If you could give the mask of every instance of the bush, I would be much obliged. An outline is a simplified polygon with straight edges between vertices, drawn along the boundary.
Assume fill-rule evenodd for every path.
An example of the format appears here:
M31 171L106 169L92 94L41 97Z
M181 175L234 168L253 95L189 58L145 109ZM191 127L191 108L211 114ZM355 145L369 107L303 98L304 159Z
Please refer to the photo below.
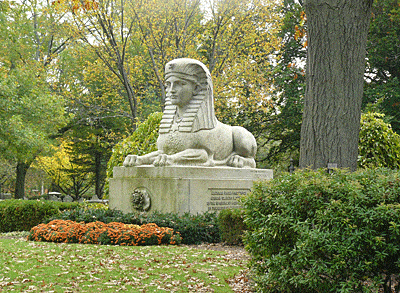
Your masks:
M150 115L143 123L138 124L137 128L132 135L128 137L124 140L115 145L112 151L112 154L107 164L107 177L105 187L105 198L107 198L109 193L109 179L113 177L113 168L117 166L122 166L123 163L126 156L131 154L142 155L152 152L157 150L156 141L157 143L158 133L159 127L162 116L162 112L155 112Z
M188 213L181 215L170 213L163 214L163 213L154 212L150 214L142 214L140 217L140 222L145 223L155 223L161 227L169 227L180 233L183 239L182 244L216 243L220 242L220 231L219 231L217 215L214 213L203 213L205 214L192 215Z
M44 221L46 217L57 215L64 210L77 208L79 204L75 203L35 200L37 201L25 200L17 200L12 199L8 200L0 201L0 232L28 231L33 227Z
M37 241L75 243L92 244L108 244L133 246L144 245L179 244L181 240L179 233L175 233L171 228L161 228L154 224L146 224L141 226L135 225L128 225L121 223L114 222L107 224L98 221L85 224L72 221L54 220L46 224L41 224L32 228L27 240Z
M57 219L69 220L88 223L98 221L105 223L118 222L126 224L132 224L141 225L150 223L154 223L161 227L169 227L180 233L183 239L181 243L188 244L197 244L205 242L210 243L220 242L220 234L217 222L217 215L214 213L207 213L195 216L187 213L183 215L179 215L171 213L164 214L156 212L149 214L144 213L142 214L130 213L124 214L120 211L116 210L80 209L74 209L76 210L66 211L56 216L49 218L46 222Z
M386 123L382 119L385 114L373 113L362 114L361 121L359 148L358 166L362 168L369 168L384 167L394 169L398 169L400 166L400 136L392 130L391 125Z
M121 211L109 209L109 210L102 209L84 208L80 208L72 210L68 210L61 213L48 218L43 223L47 223L53 220L69 220L79 222L89 223L99 221L107 224L113 222L119 222L127 224L141 224L139 219L133 214L123 214Z
M245 220L250 230L245 237L245 244L252 257L251 266L259 290L263 292L378 292L378 287L383 287L390 292L390 278L399 273L400 241L400 177L399 172L382 169L374 169L350 173L338 170L330 176L324 171L299 171L291 175L287 174L268 182L256 183L252 193L242 201L246 210Z
M218 222L221 235L221 241L222 241L229 245L243 245L242 238L244 233L247 228L244 222L244 209L224 209L226 210L221 210L218 216Z

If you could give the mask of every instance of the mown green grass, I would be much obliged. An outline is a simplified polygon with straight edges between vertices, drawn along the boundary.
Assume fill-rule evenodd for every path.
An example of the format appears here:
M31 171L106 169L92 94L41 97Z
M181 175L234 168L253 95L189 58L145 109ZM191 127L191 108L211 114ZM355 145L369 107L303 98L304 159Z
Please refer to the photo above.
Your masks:
M0 239L0 292L45 292L201 292L233 292L225 280L233 277L246 267L246 262L225 258L225 252L195 249L181 246L163 246L131 247L77 244L62 244L27 241L23 239Z

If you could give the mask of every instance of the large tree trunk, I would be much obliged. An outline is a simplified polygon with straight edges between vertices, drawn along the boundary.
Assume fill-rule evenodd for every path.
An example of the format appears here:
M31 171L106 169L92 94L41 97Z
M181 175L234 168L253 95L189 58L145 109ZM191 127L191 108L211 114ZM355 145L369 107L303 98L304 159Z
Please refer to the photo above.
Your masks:
M29 170L30 163L20 162L20 160L17 164L16 169L16 175L15 194L15 198L18 199L23 199L25 195L25 179L28 168Z
M328 167L328 163L337 164L337 168L347 168L354 171L357 167L358 145L363 87L364 82L363 77L365 67L366 45L370 17L373 0L305 0L305 11L307 16L308 40L306 83L306 91L300 145L300 168L309 167L313 169Z

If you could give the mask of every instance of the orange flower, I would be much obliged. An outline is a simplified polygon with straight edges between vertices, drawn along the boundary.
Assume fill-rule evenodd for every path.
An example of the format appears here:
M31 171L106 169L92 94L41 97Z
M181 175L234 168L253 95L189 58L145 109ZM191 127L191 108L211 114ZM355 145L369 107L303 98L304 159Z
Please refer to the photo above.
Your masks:
M181 241L180 233L174 233L172 228L158 227L155 223L146 224L141 226L114 222L107 224L98 221L86 224L82 222L80 223L68 220L54 220L46 224L41 224L32 228L27 240L40 241L78 243L102 244L106 243L135 246L139 245L172 244L176 244Z

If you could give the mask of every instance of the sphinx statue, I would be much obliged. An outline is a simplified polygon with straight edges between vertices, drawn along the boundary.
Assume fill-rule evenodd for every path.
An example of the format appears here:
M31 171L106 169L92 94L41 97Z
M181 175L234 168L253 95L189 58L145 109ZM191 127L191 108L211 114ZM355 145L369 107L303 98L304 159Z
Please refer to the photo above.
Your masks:
M240 168L255 168L256 164L254 159L257 148L256 141L253 135L243 127L226 125L218 121L214 113L213 96L213 86L210 72L204 64L194 59L180 58L168 62L165 67L166 102L160 126L157 144L157 151L142 156L134 155L128 155L123 164L126 167L145 165L164 166L224 166Z

